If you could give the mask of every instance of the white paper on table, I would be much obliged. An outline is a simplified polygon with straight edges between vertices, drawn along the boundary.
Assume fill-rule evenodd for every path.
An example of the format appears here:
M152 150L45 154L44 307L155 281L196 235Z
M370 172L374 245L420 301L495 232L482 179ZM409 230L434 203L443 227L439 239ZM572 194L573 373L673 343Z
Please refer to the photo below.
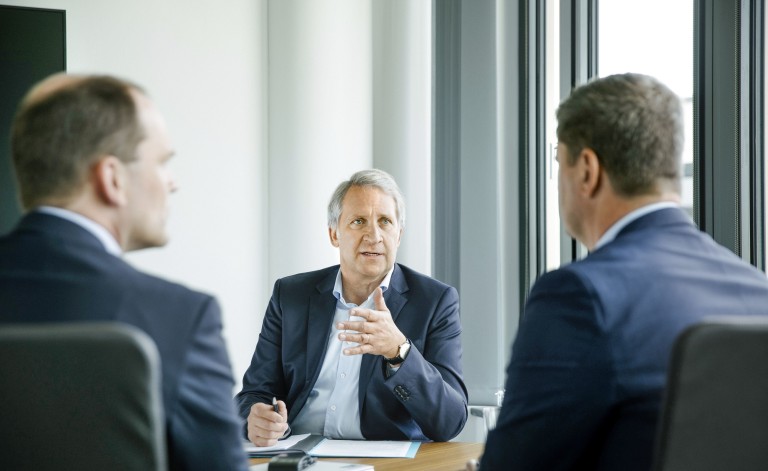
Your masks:
M249 442L244 443L244 448L247 453L262 453L272 451L278 451L287 449L295 445L300 441L308 437L311 434L302 434L300 435L293 435L283 440L279 440L276 445L265 447L258 447Z
M408 441L383 441L361 440L347 440L325 439L311 450L310 454L314 456L323 457L373 457L394 458L399 457L403 458L415 456L416 451L421 443Z

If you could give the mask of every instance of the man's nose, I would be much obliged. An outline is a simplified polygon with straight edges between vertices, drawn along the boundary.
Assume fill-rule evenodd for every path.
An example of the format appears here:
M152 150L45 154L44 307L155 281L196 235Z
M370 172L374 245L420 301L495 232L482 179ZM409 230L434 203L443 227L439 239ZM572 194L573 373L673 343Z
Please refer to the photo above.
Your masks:
M177 183L176 180L173 175L169 175L168 178L168 187L169 193L175 193L179 188Z
M365 239L370 242L379 242L381 239L381 230L377 224L372 224L367 226L364 234Z

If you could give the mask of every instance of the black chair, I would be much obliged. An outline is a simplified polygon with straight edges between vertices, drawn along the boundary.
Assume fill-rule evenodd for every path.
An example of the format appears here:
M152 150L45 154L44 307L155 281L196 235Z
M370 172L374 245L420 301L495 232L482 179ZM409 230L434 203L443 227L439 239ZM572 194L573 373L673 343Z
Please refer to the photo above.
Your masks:
M685 330L674 344L668 375L668 382L661 414L654 466L655 471L695 470L700 471L751 471L768 469L768 317L720 317L706 320Z
M160 384L159 358L155 344L146 334L131 326L117 323L12 324L0 328L0 469L9 470L167 470L164 423Z

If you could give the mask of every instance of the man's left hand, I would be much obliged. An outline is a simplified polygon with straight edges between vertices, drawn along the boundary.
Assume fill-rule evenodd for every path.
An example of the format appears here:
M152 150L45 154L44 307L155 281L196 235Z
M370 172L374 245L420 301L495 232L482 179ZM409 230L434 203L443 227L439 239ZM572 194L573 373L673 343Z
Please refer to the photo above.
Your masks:
M348 355L354 355L367 353L384 356L386 358L394 358L398 353L398 347L407 340L405 336L396 326L384 301L382 289L378 286L374 292L374 309L354 308L350 311L350 316L357 316L363 318L363 321L352 321L340 322L335 326L339 330L355 331L340 333L337 337L342 341L358 343L357 346L344 349L343 354Z

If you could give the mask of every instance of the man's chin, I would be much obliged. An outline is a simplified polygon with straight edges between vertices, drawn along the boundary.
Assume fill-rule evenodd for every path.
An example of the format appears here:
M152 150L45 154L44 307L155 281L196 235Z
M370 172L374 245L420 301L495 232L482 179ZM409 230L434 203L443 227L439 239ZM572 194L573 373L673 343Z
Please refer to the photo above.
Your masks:
M153 248L158 248L166 246L169 242L169 238L166 233L161 236L150 238L145 238L137 240L132 242L130 246L123 249L127 252Z
M369 277L379 277L388 272L390 267L385 260L381 260L374 263L368 263L363 267L361 267L361 272L366 274Z

